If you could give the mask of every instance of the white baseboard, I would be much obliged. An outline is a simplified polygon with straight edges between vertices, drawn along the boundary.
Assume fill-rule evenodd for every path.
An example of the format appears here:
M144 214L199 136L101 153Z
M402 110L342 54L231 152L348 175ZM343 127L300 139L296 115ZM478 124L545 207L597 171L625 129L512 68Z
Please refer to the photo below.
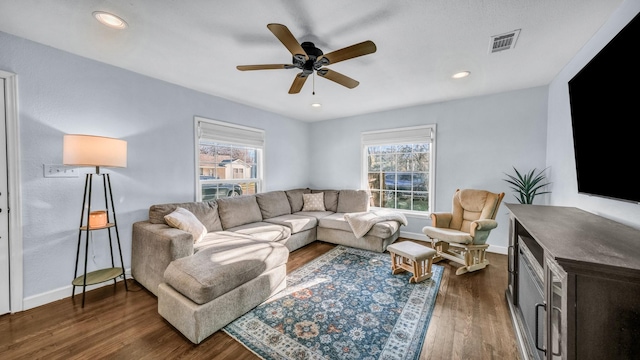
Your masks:
M52 302L71 297L72 289L73 285L70 285L63 287L39 294L27 297L23 299L23 310L26 310L41 306ZM110 280L99 284L91 285L87 286L85 291L93 290L105 286L114 285ZM125 269L125 275L127 279L131 279L130 273L130 269ZM82 288L78 287L75 292L76 296L78 293L82 294ZM118 278L117 281L122 281L122 278Z
M400 233L400 237L409 239L422 241L427 242L428 242L426 235L419 233L415 233L411 232L401 231Z
M503 246L494 245L490 244L489 248L486 250L489 252L505 255L508 255L508 248Z
M72 289L72 285L68 285L60 288L43 293L27 297L23 299L23 310L26 310L40 306L72 296L71 295ZM428 242L427 238L424 234L400 231L400 237L420 241ZM489 252L507 255L507 248L503 246L490 245L487 251ZM113 285L110 281L103 283L87 286L86 291L93 290L105 286ZM125 274L127 279L131 279L131 269L125 269ZM119 277L118 281L123 281Z
M401 231L400 233L400 237L415 240L421 241L428 242L426 235L418 233L407 232ZM489 249L488 247L487 252L495 253L500 254L507 255L508 251L507 247L495 245L490 244Z

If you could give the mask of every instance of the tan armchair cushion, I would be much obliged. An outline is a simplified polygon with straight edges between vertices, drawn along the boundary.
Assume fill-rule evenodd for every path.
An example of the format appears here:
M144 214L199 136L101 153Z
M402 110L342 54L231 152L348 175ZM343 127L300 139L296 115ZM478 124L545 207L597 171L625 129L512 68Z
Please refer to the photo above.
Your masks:
M423 231L428 237L442 241L464 244L471 244L475 239L468 233L457 230L445 228L424 227Z
M481 219L495 219L500 198L499 195L483 190L467 189L457 190L454 196L453 201L452 219L449 228L467 232L471 232L471 222Z
M497 227L497 223L495 220L498 208L504 194L498 194L483 190L467 189L458 190L454 193L452 208L452 212L431 213L432 226L423 227L423 231L427 236L443 241L465 244L484 244L491 230Z
M504 192L496 194L484 190L466 189L457 189L453 197L452 213L431 213L432 226L426 226L422 229L436 252L433 262L445 259L464 265L456 269L456 275L477 271L486 267L489 263L485 256L486 249L490 246L486 243L491 230L498 226L495 219L498 208L504 196Z

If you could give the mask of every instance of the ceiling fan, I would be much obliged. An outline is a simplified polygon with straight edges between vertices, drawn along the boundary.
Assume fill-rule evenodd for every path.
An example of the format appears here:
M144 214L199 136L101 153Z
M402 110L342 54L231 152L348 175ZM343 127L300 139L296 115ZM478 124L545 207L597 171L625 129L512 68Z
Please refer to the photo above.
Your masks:
M323 67L343 61L376 52L376 45L371 41L366 41L356 44L325 54L311 42L305 42L299 43L286 26L279 24L272 23L267 25L268 29L277 37L293 56L292 64L238 65L237 69L242 71L257 70L286 69L302 69L301 73L297 74L289 91L289 95L299 93L307 78L315 72L320 76L351 89L359 85L359 82L349 77L330 69Z

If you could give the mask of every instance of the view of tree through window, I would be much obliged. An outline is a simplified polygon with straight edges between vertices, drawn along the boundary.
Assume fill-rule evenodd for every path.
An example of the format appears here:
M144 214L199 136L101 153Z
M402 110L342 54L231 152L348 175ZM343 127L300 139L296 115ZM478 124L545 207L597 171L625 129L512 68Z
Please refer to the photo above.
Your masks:
M376 207L425 212L429 212L429 195L430 143L369 146L365 146L367 161L368 184L372 197L372 205Z
M221 143L204 140L200 140L199 145L199 165L200 181L202 192L202 201L213 200L221 197L236 196L246 194L254 194L258 192L260 180L258 176L258 169L259 149L246 146L241 146Z

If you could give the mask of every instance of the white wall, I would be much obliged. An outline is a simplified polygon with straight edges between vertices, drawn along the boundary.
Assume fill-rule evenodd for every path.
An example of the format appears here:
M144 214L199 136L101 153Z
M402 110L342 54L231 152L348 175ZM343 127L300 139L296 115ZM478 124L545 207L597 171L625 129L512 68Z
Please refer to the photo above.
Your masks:
M148 218L148 207L153 204L194 200L194 115L264 129L266 133L266 187L270 190L304 187L308 186L308 124L204 94L61 51L0 32L0 69L18 74L18 91L24 236L24 292L26 308L71 295L70 284L73 278L84 181L84 174L77 178L43 178L43 164L62 164L62 141L64 133L81 133L121 138L128 141L128 167L123 169L103 169L111 174L125 267L130 268L131 231L133 222ZM106 233L94 232L94 244L89 253L89 270L110 266ZM101 197L100 184L95 181L94 189ZM93 171L84 167L83 173ZM102 200L98 208L105 208Z
M505 202L517 202L504 179L504 172L512 173L512 165L520 170L545 169L547 94L547 87L535 88L435 104L418 106L390 111L321 122L312 124L310 184L312 188L361 188L361 156L360 141L361 133L365 131L430 124L437 125L436 172L435 197L435 211L450 211L452 195L457 188L476 188L506 193ZM495 251L505 252L508 241L508 213L506 207L502 207L498 215L499 227L490 234L488 242L493 245ZM421 230L423 226L430 224L430 218L410 217L408 226L403 229L405 236L426 239ZM543 195L535 203L546 201Z
M577 187L569 102L567 82L587 63L640 11L640 1L634 0L627 0L612 15L610 19L565 67L553 81L550 85L549 92L547 164L552 168L551 177L553 194L551 198L551 205L573 206L640 229L640 205L626 202L578 194ZM594 119L594 124L607 125L606 119ZM618 69L621 73L613 76L624 76L625 69ZM634 167L633 161L630 160L630 168ZM621 154L621 156L634 156L631 154ZM637 91L632 87L630 91Z

